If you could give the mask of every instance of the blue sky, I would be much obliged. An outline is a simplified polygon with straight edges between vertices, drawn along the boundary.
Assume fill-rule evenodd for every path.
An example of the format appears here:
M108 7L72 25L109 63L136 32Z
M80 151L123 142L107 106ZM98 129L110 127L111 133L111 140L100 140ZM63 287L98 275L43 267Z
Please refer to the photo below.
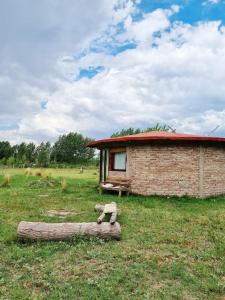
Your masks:
M207 21L220 20L225 21L225 12L224 14L225 6L225 1L210 1L204 0L206 1L186 0L187 1L179 0L174 1L166 0L152 1L146 0L142 0L139 6L142 12L147 13L154 10L158 8L168 9L172 5L178 5L181 9L179 13L172 17L172 20L181 21L186 23L193 24L200 21Z
M165 123L175 128L180 132L207 134L214 128L219 126L214 135L225 136L225 72L224 68L225 60L225 0L179 1L161 0L156 1L146 0L100 0L92 1L86 0L74 2L69 5L66 0L46 1L33 1L23 0L19 3L9 0L0 3L0 106L0 138L14 142L27 141L39 142L43 140L55 141L60 134L77 131L94 138L108 137L113 132L125 127L148 127L157 123Z

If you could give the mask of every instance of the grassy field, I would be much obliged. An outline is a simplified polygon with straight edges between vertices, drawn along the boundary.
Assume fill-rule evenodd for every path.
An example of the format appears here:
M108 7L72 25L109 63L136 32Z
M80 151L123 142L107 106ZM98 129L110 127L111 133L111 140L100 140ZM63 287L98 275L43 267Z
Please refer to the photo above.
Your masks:
M221 197L202 200L179 198L142 197L134 196L118 198L114 195L107 194L99 196L97 191L98 177L96 170L85 170L84 174L79 174L79 169L59 170L45 170L45 174L56 178L52 186L47 186L46 179L34 176L24 176L24 170L6 170L11 175L10 188L0 188L0 299L92 299L205 299L225 299L225 198ZM123 213L119 217L119 221L122 226L122 241L106 241L96 238L78 238L65 242L46 242L24 243L18 241L16 237L16 231L18 224L21 220L33 221L60 222L68 221L72 222L95 221L99 215L94 210L95 203L107 203L116 200ZM51 209L64 209L75 213L63 219L57 216L49 217L46 212ZM60 177L67 177L68 191L63 194L60 189Z

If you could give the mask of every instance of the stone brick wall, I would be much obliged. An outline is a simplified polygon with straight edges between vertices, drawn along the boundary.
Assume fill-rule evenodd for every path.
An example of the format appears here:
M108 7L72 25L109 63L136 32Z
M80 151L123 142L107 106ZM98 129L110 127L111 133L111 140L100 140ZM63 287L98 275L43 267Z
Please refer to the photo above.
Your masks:
M214 195L225 194L225 148L212 146L186 145L150 145L145 146L135 146L127 147L127 172L109 171L109 176L127 178L131 178L131 191L136 194L145 195L172 195L181 196L185 195L197 197L205 197Z
M128 164L129 176L131 180L131 188L133 193L145 195L176 195L180 196L185 195L198 196L199 192L199 147L188 146L163 146L134 146L129 148L128 153Z
M203 186L202 190L203 190L202 196L205 197L213 195L225 194L225 150L224 148L212 147L203 148Z

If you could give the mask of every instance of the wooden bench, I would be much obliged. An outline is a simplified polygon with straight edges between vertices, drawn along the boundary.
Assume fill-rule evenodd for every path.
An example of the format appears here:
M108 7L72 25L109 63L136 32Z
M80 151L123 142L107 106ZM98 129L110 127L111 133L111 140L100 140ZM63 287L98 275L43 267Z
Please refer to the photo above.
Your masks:
M120 197L122 196L122 192L125 192L127 195L128 196L130 192L130 180L128 179L116 177L112 177L108 176L105 181L100 183L99 189L99 193L102 194L104 190L114 191L118 191L118 196ZM111 186L107 186L107 184L113 185Z

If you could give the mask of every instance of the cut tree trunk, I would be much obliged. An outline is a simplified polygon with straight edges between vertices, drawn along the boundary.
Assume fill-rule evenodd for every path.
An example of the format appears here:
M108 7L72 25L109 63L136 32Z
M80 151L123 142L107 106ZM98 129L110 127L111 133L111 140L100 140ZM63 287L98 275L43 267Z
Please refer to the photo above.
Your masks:
M63 240L71 238L78 235L93 236L98 236L102 238L120 239L121 229L120 224L116 222L113 226L107 222L102 222L100 225L94 222L90 223L55 223L33 222L29 222L23 221L18 224L17 234L20 239L39 240Z
M97 223L100 224L102 223L104 218L105 218L105 213L102 213L97 220Z
M102 213L104 211L105 205L97 204L95 206L95 211L98 211ZM120 215L121 213L121 211L118 207L117 209L117 214Z
M111 214L110 220L110 224L113 225L116 223L117 214L119 214L119 209L117 209L117 206L115 202L111 202L110 204L100 205L101 204L96 204L95 206L95 210L97 210L101 212L101 214L97 220L97 223L100 224L102 223L106 215L107 214Z
M104 208L104 205L98 204L95 205L95 210L102 212L103 212Z
M113 225L116 223L117 213L117 211L116 211L112 213L111 216L110 220L110 224Z

